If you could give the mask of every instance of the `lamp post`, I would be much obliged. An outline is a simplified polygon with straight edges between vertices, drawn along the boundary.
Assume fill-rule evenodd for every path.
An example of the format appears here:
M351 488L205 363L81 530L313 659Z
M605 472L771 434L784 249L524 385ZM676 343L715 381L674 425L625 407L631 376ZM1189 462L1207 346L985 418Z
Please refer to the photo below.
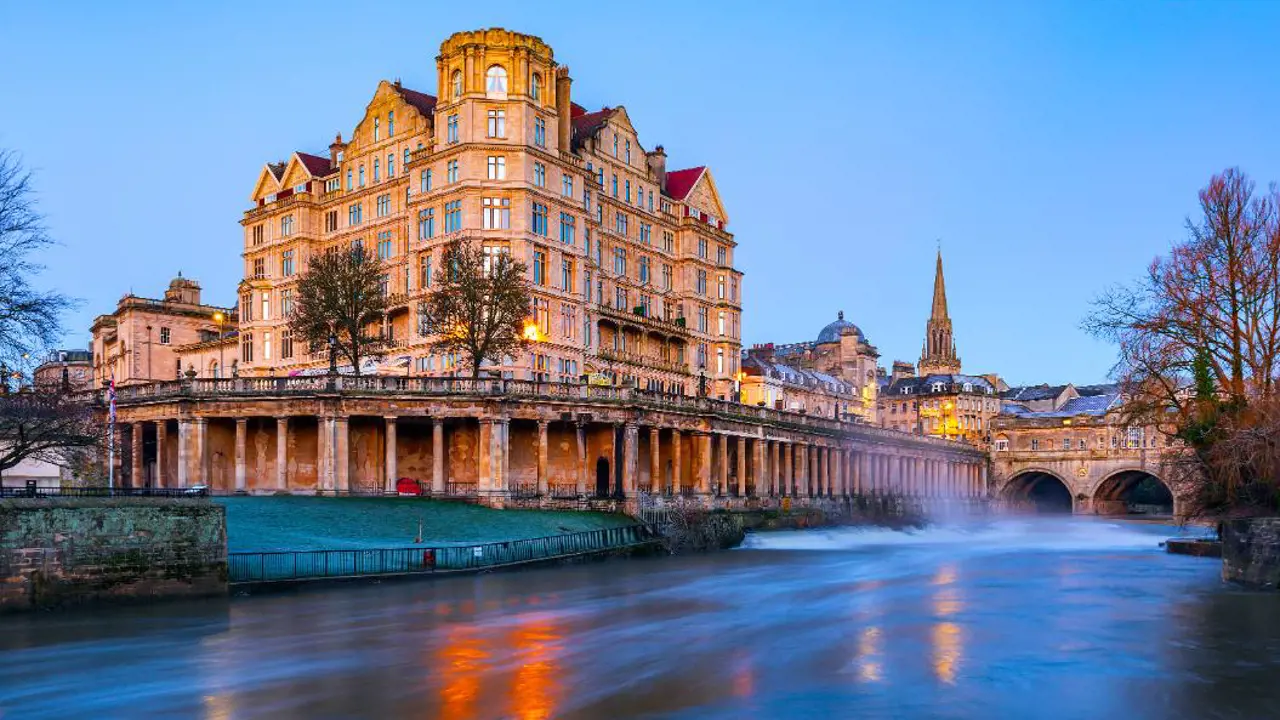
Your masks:
M705 364L704 363L699 365L699 397L706 397L706 388L707 380Z
M223 312L218 311L213 314L214 321L218 323L218 339L219 359L218 372L214 378L220 378L224 372L224 355L223 344L225 316Z
M949 401L944 401L942 408L943 409L942 416L942 435L944 440L948 439L947 411L952 409L952 403Z

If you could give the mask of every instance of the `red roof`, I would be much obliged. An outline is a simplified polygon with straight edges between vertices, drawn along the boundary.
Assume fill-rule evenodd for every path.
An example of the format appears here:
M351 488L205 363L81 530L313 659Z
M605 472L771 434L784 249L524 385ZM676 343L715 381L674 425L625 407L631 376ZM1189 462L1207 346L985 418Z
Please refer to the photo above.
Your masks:
M575 113L571 110L572 120L572 147L576 149L588 138L597 133L614 111L608 106L598 111Z
M587 113L586 108L576 103L571 102L571 118L575 118L579 116Z
M331 167L330 158L313 155L299 151L296 154L300 161L311 175L315 177L323 177L333 172L336 168Z
M418 109L421 113L429 118L432 118L437 101L436 97L428 94L398 86L396 86L397 91L403 96L406 102Z
M667 173L665 191L667 195L673 199L683 201L706 170L704 165L691 168L678 170Z

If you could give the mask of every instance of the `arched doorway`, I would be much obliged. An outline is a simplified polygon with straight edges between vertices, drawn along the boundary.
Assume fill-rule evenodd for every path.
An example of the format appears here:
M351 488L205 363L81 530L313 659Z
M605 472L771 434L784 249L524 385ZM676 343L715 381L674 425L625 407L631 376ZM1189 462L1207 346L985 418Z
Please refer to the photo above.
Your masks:
M1064 514L1073 512L1073 504L1070 490L1062 480L1053 474L1042 471L1027 471L1014 476L1005 487L1004 494L1007 499L1024 504L1039 513L1049 514L1060 513Z
M610 496L610 464L607 458L601 457L597 460L596 467L596 472L595 493L597 497L604 498Z
M1098 486L1094 493L1093 504L1096 513L1110 515L1138 515L1171 516L1175 507L1172 493L1166 484L1154 474L1141 470L1122 470L1107 477Z

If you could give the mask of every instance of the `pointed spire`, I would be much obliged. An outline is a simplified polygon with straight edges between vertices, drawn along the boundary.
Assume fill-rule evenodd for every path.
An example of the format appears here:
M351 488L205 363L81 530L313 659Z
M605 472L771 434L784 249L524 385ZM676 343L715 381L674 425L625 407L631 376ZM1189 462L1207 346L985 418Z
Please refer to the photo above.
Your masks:
M934 286L931 319L936 320L944 320L948 319L947 305L945 289L945 284L941 254L939 249L937 254L935 279Z

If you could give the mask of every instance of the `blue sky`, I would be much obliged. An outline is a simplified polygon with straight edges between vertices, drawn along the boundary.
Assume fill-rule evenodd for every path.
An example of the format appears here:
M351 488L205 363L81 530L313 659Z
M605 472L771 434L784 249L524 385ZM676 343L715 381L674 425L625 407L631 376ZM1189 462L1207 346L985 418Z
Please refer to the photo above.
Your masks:
M435 93L434 55L452 31L500 25L543 37L573 72L575 100L588 107L625 104L645 146L664 144L671 168L708 164L725 200L745 279L744 343L807 341L842 309L889 361L918 358L930 302L934 249L941 238L956 338L966 371L1000 373L1012 383L1101 381L1113 363L1113 350L1078 330L1091 298L1109 284L1130 280L1179 237L1199 189L1213 172L1239 165L1263 184L1279 178L1280 3L1017 2L837 3L506 3L479 3L6 3L0 12L6 31L0 57L0 146L18 150L35 171L43 208L61 246L47 254L44 279L84 301L67 320L69 345L86 345L90 321L128 291L156 297L177 270L200 280L212 302L231 303L241 272L239 219L261 165L298 149L322 152L337 131L348 135L380 79L401 77L406 86Z

